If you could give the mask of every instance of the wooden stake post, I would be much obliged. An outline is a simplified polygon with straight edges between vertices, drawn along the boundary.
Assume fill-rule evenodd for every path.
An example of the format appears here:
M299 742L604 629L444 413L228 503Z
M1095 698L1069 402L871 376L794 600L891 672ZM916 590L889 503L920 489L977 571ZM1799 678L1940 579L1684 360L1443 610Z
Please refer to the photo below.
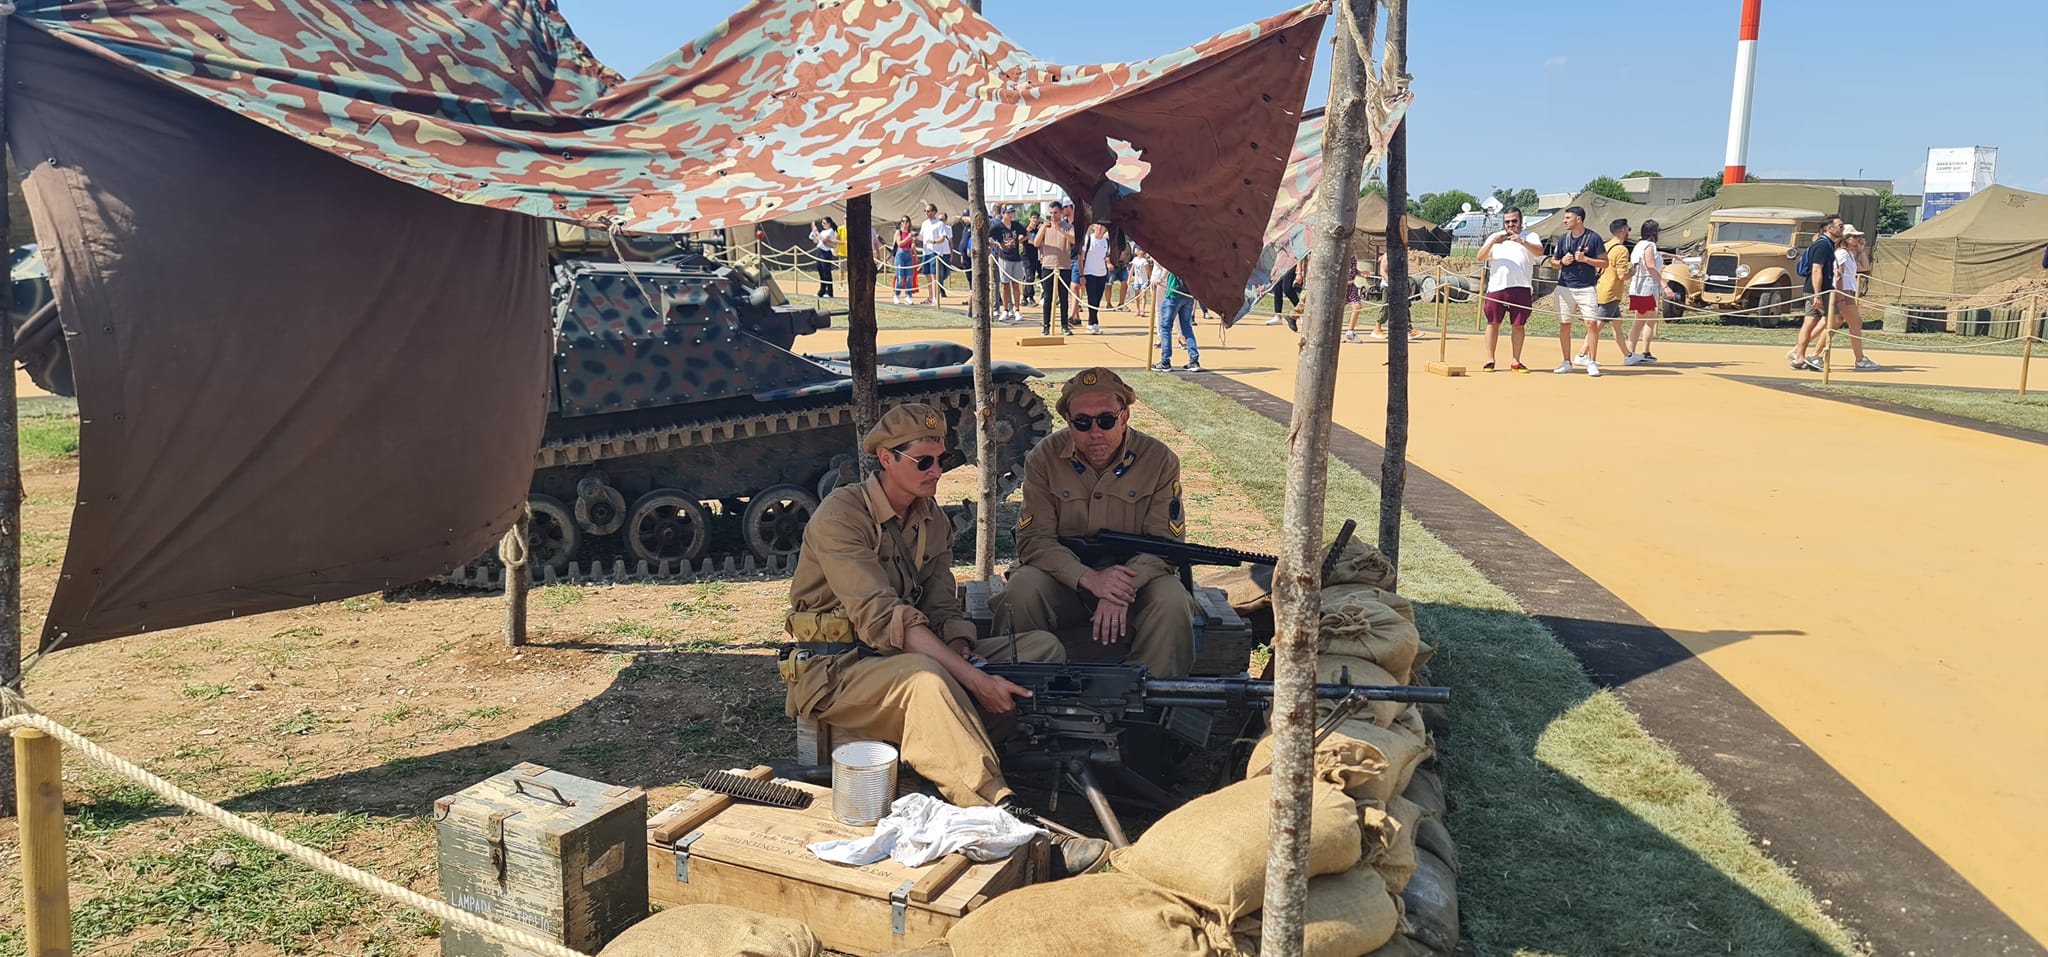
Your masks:
M16 791L18 795L27 957L68 957L72 953L69 914L67 857L61 773L61 747L58 741L31 727L12 731Z
M520 516L506 536L508 541L501 546L500 555L505 561L505 594L507 606L507 619L505 635L508 646L516 647L524 645L527 639L527 600L532 577L530 544L531 516L530 507L522 506ZM518 561L511 560L507 552L517 551Z
M1276 623L1273 663L1276 684L1269 717L1274 743L1270 844L1259 950L1268 957L1298 957L1302 953L1309 852L1315 664L1329 440L1341 325L1366 143L1367 118L1363 54L1370 46L1370 35L1358 36L1355 29L1370 29L1376 10L1375 0L1338 0L1336 39L1324 149L1324 178L1314 199L1314 230L1297 383L1289 431L1289 458L1283 512L1283 544L1274 576ZM1389 197L1392 209L1403 207L1398 191Z

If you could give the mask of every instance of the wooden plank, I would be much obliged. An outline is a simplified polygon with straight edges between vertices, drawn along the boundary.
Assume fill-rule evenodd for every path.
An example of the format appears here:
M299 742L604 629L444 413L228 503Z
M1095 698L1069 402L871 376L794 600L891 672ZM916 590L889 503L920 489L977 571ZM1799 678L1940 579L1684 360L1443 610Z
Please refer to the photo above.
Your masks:
M685 813L681 813L658 824L651 822L648 831L648 840L671 844L679 837L697 828L733 803L731 796L700 789L693 795L704 795ZM760 765L741 774L746 779L765 782L772 778L772 769L766 765Z
M965 855L957 852L948 855L928 870L925 876L919 879L910 892L910 899L920 903L927 903L936 895L940 894L962 875L971 863Z
M1464 365L1433 361L1428 361L1423 364L1426 373L1449 377L1461 377L1467 375L1467 369Z
M650 845L649 869L658 878L651 882L651 899L663 905L721 904L802 921L829 950L865 957L907 949L944 937L963 915L941 912L913 902L905 908L905 933L899 936L892 933L892 905L886 896L877 898L816 886L744 866L691 855L689 883L673 881L673 855Z
M1052 346L1063 345L1067 338L1062 335L1052 335L1042 336L1021 336L1016 341L1019 346Z

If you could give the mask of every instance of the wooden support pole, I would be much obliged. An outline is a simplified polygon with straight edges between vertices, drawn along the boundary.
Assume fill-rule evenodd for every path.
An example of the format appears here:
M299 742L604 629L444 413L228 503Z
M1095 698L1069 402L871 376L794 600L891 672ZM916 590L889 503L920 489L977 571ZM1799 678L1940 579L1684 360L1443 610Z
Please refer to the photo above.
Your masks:
M2029 333L2024 340L2018 392L2019 397L2023 398L2027 395L2029 370L2033 348L2036 337Z
M1831 385L1831 372L1832 342L1836 319L1836 305L1840 290L1832 290L1827 293L1827 305L1822 333L1822 357L1823 385Z
M521 647L527 642L527 601L532 578L531 549L531 508L522 504L520 515L514 525L506 534L507 541L501 544L500 554L505 566L505 594L507 615L505 633L507 646Z
M877 327L875 279L876 268L872 256L850 256L846 264L849 302L848 327L848 349L853 383L854 451L866 471L870 464L860 449L861 441L879 420L881 414L877 378ZM856 238L865 247L872 248L872 196L863 194L847 200L846 213L850 252Z
M1406 228L1406 137L1405 120L1391 132L1385 166L1388 209L1387 243L1391 289L1387 297L1389 336L1389 352L1384 451L1380 481L1379 547L1399 574L1401 517L1405 485L1409 419L1407 334L1411 321L1408 295L1409 275ZM1382 68L1390 78L1407 75L1407 0L1388 0L1388 27Z
M61 772L62 749L58 741L33 728L18 728L12 732L19 819L26 935L26 957L69 957L72 953L68 892L67 854Z
M22 622L20 594L22 485L20 473L16 378L12 323L0 330L0 685L20 691ZM15 804L9 791L14 785L13 752L0 749L0 815L11 812ZM4 90L7 71L7 27L13 16L0 16L0 90ZM0 204L0 238L10 234L7 204ZM4 95L0 95L0 144L4 144L7 130Z
M1371 45L1369 32L1376 12L1376 0L1338 0L1331 86L1324 144L1325 167L1314 201L1313 238L1296 390L1289 428L1282 546L1274 576L1276 635L1273 648L1274 694L1268 715L1274 743L1268 861L1259 952L1269 957L1301 957L1308 875L1316 669L1315 646L1319 615L1328 454L1339 347L1362 167L1367 154L1366 75L1361 58Z
M1447 292L1442 292L1440 296L1437 311L1437 319L1440 331L1439 362L1447 362L1448 326L1448 313L1449 297ZM1436 268L1438 290L1444 290L1444 271L1442 265L1438 264Z
M971 267L971 307L974 335L973 375L975 391L975 453L980 482L976 513L975 576L984 582L993 582L996 548L996 519L998 476L993 395L995 386L992 369L993 263L989 248L989 223L986 197L984 161L977 156L969 165L968 190L974 240ZM968 8L979 14L982 9L982 0L968 0Z

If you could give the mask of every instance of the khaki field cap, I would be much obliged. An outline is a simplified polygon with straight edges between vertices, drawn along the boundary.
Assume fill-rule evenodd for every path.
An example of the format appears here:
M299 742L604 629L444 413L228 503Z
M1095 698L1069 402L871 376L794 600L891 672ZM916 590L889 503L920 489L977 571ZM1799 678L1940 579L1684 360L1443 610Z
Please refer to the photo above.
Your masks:
M884 448L896 448L920 439L935 439L943 442L947 433L945 414L932 406L921 404L905 404L890 409L864 438L863 449L867 454L874 455Z
M1114 372L1104 367L1096 367L1079 372L1064 384L1056 404L1056 411L1064 420L1069 414L1071 401L1079 396L1099 392L1117 395L1127 408L1135 402L1135 392Z

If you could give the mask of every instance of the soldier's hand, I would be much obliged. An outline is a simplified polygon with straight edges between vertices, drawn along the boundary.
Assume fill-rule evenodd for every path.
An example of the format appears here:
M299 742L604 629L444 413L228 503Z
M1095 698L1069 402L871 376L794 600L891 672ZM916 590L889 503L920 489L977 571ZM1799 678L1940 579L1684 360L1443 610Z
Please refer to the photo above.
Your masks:
M1105 600L1099 603L1093 617L1092 626L1092 637L1097 643L1105 645L1115 644L1123 638L1127 630L1129 610L1128 603L1114 602Z
M1009 714L1015 710L1014 698L1029 698L1033 696L1032 692L1019 686L1003 677L982 673L982 679L968 689L983 712L996 715Z
M1118 565L1085 573L1081 581L1082 587L1103 601L1127 604L1136 599L1135 574L1127 567Z

